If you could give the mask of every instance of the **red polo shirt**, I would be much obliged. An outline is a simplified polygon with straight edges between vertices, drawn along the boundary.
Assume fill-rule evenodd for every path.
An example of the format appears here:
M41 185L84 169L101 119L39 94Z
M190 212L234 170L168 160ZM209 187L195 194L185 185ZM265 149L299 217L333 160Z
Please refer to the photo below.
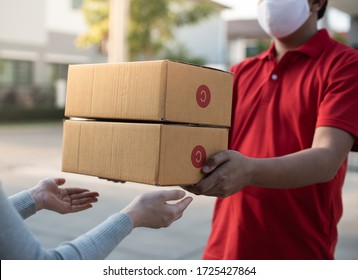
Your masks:
M358 138L358 51L330 39L326 30L320 30L313 38L296 50L287 52L278 63L276 60L274 46L257 57L248 59L232 68L235 75L234 82L232 127L230 133L230 149L236 150L249 157L262 158L276 157L293 153L311 147L315 129L320 126L330 126L344 130ZM214 213L212 231L204 255L204 259L333 259L337 238L337 224L342 215L342 202L341 191L346 171L346 161L331 181L291 190L270 189L253 186L246 187L241 191L229 197L217 200ZM357 150L358 141L352 149Z

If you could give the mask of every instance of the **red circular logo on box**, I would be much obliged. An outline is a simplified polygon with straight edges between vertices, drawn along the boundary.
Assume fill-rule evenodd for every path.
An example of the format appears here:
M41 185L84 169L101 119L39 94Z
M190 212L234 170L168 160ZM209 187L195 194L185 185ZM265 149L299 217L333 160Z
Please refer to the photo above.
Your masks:
M193 150L192 149L191 158L192 163L195 168L201 168L204 164L206 161L206 151L204 147L200 145L196 145Z
M211 93L209 88L205 85L202 85L198 87L196 94L196 98L198 105L202 108L206 108L209 104L211 100Z

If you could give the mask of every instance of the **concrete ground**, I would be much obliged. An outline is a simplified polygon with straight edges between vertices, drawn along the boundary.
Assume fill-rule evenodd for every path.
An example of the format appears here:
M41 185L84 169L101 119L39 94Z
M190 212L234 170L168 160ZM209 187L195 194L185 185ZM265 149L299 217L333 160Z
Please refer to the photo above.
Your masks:
M118 184L93 177L61 172L61 158L62 124L57 122L50 124L16 125L0 125L0 179L5 192L9 195L30 187L34 185L41 179L47 177L66 177L68 186L74 186L87 187L100 193L100 199L92 209L80 213L65 215L42 211L25 221L46 248L52 248L65 241L73 239L95 226L111 214L120 210L139 194L145 191L155 191L157 187L132 183ZM209 233L214 198L194 196L194 200L182 217L168 228L156 230L140 228L135 230L109 255L108 259L147 260L154 259L175 260L188 259L200 259ZM343 194L344 204L344 214L339 226L339 241L336 252L336 259L358 259L358 172L349 172L347 176Z

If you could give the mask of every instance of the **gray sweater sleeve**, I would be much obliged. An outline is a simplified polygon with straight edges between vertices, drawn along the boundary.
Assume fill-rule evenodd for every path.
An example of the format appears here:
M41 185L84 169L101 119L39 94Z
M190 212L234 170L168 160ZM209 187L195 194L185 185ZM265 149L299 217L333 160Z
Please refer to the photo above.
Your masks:
M26 191L22 191L9 197L9 199L11 203L22 217L24 219L25 219L36 213L36 207L35 202L32 196Z
M100 259L104 259L120 242L124 238L132 231L133 227L131 220L126 214L118 213L111 216L103 222L93 229L72 241L59 245L57 248L50 250L44 248L32 233L19 214L4 193L0 186L0 259L4 260L9 259Z

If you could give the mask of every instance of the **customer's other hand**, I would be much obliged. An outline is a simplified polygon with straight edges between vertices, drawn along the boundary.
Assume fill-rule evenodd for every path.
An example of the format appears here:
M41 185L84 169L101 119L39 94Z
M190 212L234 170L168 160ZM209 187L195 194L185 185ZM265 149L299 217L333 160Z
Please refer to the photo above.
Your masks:
M92 192L87 189L79 188L62 188L58 187L65 183L65 178L55 178L53 179L45 179L40 181L36 186L29 190L29 192L35 200L36 206L37 211L44 209L50 210L62 214L72 213L82 211L92 207L92 203L97 202L97 197L100 195L96 192Z

